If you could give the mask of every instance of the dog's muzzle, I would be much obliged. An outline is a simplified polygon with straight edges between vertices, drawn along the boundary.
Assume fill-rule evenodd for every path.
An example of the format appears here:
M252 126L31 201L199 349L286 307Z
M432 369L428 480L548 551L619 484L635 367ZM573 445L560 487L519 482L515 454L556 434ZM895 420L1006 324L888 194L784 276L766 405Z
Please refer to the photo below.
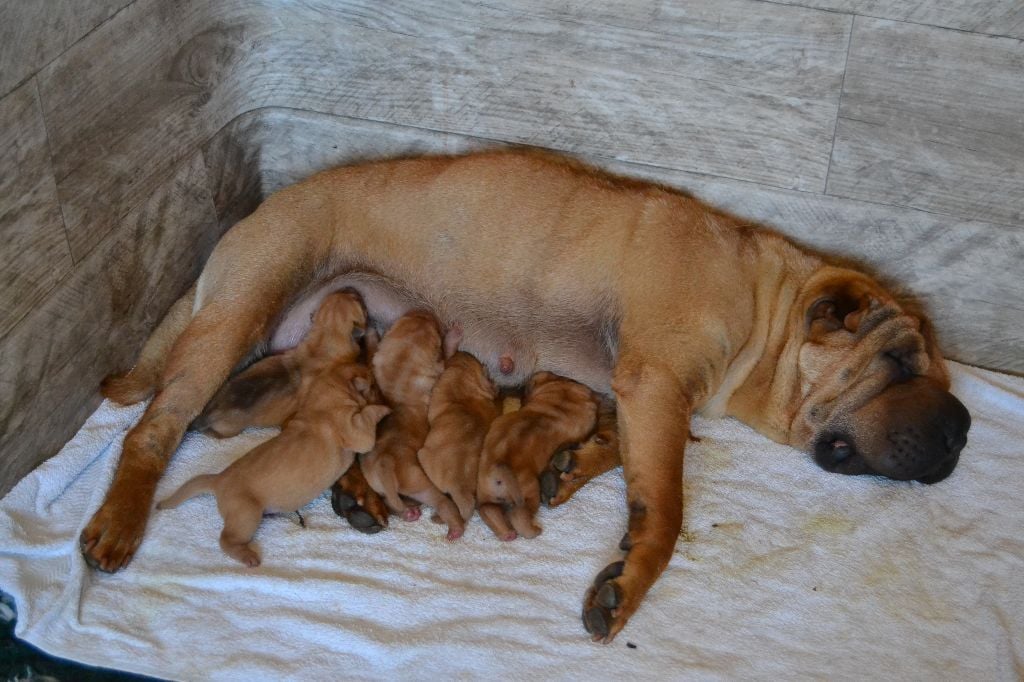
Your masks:
M849 475L876 474L899 480L915 480L929 484L944 480L955 469L961 452L966 443L971 421L968 411L958 399L931 380L923 377L917 377L908 381L892 385L877 398L848 416L841 427L825 431L816 440L813 453L815 461L827 471Z

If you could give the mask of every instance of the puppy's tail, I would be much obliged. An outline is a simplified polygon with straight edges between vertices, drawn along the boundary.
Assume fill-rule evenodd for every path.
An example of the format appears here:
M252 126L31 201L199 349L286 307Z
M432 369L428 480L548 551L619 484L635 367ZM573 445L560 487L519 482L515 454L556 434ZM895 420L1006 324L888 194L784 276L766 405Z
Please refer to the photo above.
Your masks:
M506 464L497 464L490 469L487 482L492 497L498 500L511 503L520 507L524 502L524 497L514 471Z
M184 484L174 493L157 504L157 509L166 509L175 508L185 501L191 498L204 493L212 492L214 480L217 478L217 474L208 474L195 477Z

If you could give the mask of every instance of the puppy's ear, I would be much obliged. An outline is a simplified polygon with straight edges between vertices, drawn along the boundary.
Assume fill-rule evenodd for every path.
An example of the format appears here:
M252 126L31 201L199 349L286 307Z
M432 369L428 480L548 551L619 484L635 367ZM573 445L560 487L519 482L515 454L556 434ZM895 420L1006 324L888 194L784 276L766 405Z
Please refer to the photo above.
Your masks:
M345 441L343 447L358 453L365 453L371 451L375 445L377 424L392 411L389 407L382 405L369 405L353 416L349 432L345 434Z

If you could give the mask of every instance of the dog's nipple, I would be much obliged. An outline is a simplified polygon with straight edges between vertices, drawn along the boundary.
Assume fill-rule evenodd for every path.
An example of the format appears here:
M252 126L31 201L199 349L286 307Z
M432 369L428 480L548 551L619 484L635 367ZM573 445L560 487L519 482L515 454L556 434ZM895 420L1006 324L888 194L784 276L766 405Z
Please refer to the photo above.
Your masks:
M509 355L504 355L499 358L499 369L502 374L507 375L511 374L515 368L514 359Z

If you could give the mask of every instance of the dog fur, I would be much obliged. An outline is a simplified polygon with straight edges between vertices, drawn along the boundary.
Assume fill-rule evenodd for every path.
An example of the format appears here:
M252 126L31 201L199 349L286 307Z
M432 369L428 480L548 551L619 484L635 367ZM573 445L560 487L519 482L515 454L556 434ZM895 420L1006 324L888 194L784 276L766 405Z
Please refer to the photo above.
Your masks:
M457 506L464 521L468 522L475 509L478 465L485 436L499 413L496 388L482 364L468 353L456 352L446 362L446 367L431 393L428 414L430 428L426 440L417 457L425 473L441 492L450 496Z
M497 510L490 508L482 516L497 536L504 540L514 539L508 528L509 523L517 536L535 538L543 529L534 521L541 499L539 477L553 455L560 449L583 442L595 428L599 398L586 386L547 372L539 372L531 378L521 409L496 419L487 433L480 459L477 488L477 498L481 506L490 505L503 508L507 512L508 524L497 521Z
M732 415L768 436L809 452L826 470L851 461L855 470L934 482L954 471L971 418L949 391L948 378L928 320L862 272L832 264L780 237L668 188L604 173L560 156L524 151L498 151L461 156L393 160L332 169L278 192L223 236L208 260L195 288L176 304L145 345L137 368L104 384L106 395L126 401L155 394L141 420L125 438L123 453L107 495L80 537L87 561L108 572L127 565L143 537L156 485L188 425L245 357L262 351L295 304L320 291L355 285L383 327L413 307L431 310L445 326L459 321L465 330L461 348L481 359L501 385L518 385L539 369L552 371L614 396L629 510L629 551L599 575L584 597L584 625L595 639L610 642L632 616L671 557L682 522L683 461L691 414ZM890 312L885 334L874 338L856 314L874 305ZM577 470L597 472L610 458L598 449L600 465L587 465L580 450ZM903 465L897 468L890 434L903 443ZM499 372L502 356L512 359L509 375Z

